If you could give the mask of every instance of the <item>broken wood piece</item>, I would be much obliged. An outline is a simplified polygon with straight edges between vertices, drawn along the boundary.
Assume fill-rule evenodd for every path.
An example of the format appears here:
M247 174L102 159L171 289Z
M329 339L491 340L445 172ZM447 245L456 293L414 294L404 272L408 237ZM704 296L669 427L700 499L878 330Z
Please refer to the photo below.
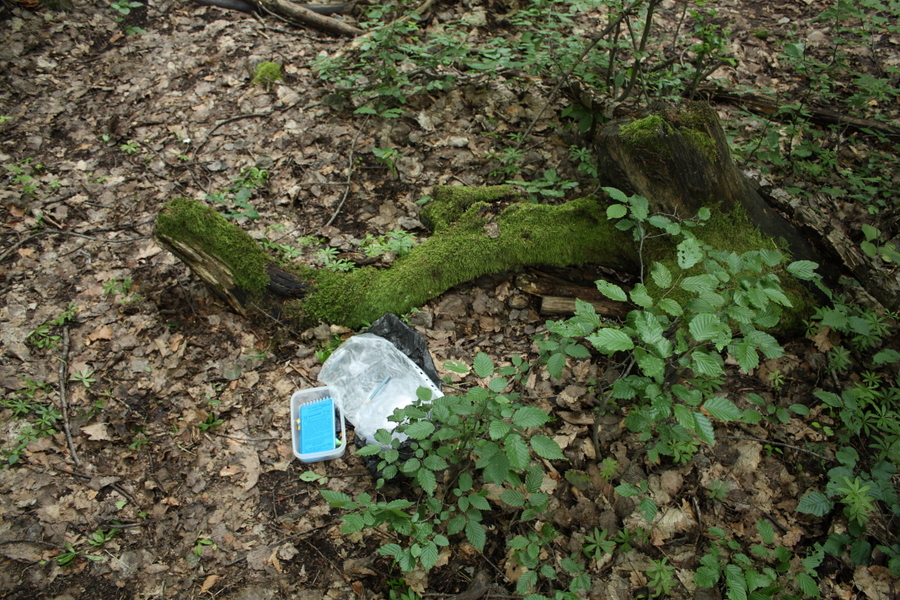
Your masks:
M362 30L347 24L340 20L319 14L301 5L285 0L251 0L255 4L265 11L278 15L292 21L298 22L313 28L337 35L342 36L355 37L364 33Z

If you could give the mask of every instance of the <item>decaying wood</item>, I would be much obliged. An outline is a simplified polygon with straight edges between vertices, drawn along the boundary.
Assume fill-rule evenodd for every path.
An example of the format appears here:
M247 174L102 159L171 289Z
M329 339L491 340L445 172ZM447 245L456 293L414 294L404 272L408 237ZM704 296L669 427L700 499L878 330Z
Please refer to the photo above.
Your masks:
M284 0L250 0L265 11L279 15L289 20L304 24L313 28L337 35L342 36L355 37L365 32L340 20L316 13L298 4Z
M900 308L900 280L896 273L886 274L884 270L875 268L871 259L861 252L859 245L848 237L845 223L836 218L828 217L801 200L784 194L776 194L769 197L770 201L799 221L810 237L818 239L821 245L855 277L871 296L889 310L896 311Z
M774 118L787 107L764 95L752 93L740 93L712 84L708 84L698 89L698 96L714 102L726 103L740 106L754 113ZM814 123L827 126L832 125L838 125L851 131L868 132L877 132L896 139L900 137L900 127L879 121L854 117L825 108L810 106L803 106L804 116ZM792 119L798 116L793 110L786 110L783 117Z
M518 289L529 294L542 297L540 313L550 315L574 314L576 298L590 303L600 315L611 318L624 319L631 307L626 303L613 301L600 293L595 284L590 287L573 283L554 276L534 271L530 271L518 275L515 282Z

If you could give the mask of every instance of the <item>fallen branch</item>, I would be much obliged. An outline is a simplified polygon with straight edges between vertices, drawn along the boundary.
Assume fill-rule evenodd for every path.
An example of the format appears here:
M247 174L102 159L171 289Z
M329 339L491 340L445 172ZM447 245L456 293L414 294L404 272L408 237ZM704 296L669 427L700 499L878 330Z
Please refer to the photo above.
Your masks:
M63 340L62 352L59 360L58 377L58 386L60 398L60 405L61 409L65 436L72 460L76 467L81 467L81 462L76 452L71 433L68 415L67 390L68 370L68 358L70 342L68 327L63 327L62 332L62 342Z
M365 32L340 20L317 13L303 6L284 0L252 0L260 9L279 15L291 21L300 23L307 26L341 36L355 37Z

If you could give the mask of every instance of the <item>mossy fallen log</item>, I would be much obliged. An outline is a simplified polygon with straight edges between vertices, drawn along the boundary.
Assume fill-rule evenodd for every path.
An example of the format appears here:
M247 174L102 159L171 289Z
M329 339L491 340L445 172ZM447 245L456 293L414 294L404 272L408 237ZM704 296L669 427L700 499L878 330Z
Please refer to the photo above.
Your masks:
M434 225L434 234L388 268L363 267L347 273L281 263L256 243L248 234L214 210L195 200L180 197L169 202L159 214L154 234L161 244L190 266L191 270L242 315L267 313L303 326L323 321L357 327L375 320L387 311L402 314L453 287L484 274L505 271L527 265L564 266L591 262L629 271L636 268L638 256L630 237L616 229L606 217L604 204L599 198L587 197L556 206L530 204L508 186L484 188L438 187L432 205L423 214Z

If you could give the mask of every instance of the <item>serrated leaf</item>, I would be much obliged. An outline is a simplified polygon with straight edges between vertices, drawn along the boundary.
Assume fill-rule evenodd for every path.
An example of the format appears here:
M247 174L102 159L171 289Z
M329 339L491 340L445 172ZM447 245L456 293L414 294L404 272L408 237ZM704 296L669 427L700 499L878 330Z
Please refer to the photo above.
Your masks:
M542 458L550 460L563 460L565 458L558 444L550 437L543 435L538 435L531 438L530 444L535 453Z
M619 219L623 217L627 214L627 206L620 204L615 204L607 207L607 218L611 220L614 219Z
M511 426L503 420L495 419L490 422L488 431L491 438L497 440L503 437L511 430Z
M642 493L641 489L629 483L623 483L615 487L615 492L623 497L633 497L638 495Z
M818 264L812 261L804 260L791 262L787 267L787 271L795 277L802 280L812 280L815 276L815 271L818 266Z
M648 497L644 497L640 503L638 509L642 517L647 521L652 523L658 511L657 507L653 500Z
M652 307L654 303L653 299L649 294L644 284L638 283L634 287L629 294L632 302L637 305L643 308L648 309Z
M428 469L435 471L440 471L448 468L448 463L441 457L436 454L428 454L422 461L424 466Z
M808 597L812 597L816 598L819 597L819 589L814 579L808 573L798 573L795 578L795 582L803 593Z
M443 363L444 368L450 371L455 373L464 375L469 372L469 367L465 364L459 361L453 360L448 360Z
M488 389L495 393L500 393L507 387L508 383L508 379L504 377L492 377L488 383Z
M661 288L666 288L670 286L672 282L672 275L668 268L660 262L654 262L651 267L651 277L656 285Z
M854 565L868 565L871 557L872 547L870 543L864 539L858 537L850 546L848 550L849 558Z
M715 315L707 313L702 313L694 316L690 321L689 326L689 331L696 341L711 341L717 338L723 325L721 319Z
M426 572L430 570L437 562L439 555L439 551L437 546L434 542L430 542L425 545L419 557L419 561Z
M670 298L662 298L657 304L657 306L668 314L672 316L681 316L683 313L683 309L679 303L674 300Z
M735 565L729 564L724 568L725 582L729 600L747 600L747 593L746 582L743 576L743 571Z
M685 278L679 285L683 289L689 292L698 293L706 293L714 291L718 283L718 279L711 275L705 274Z
M390 556L396 559L403 553L402 548L397 544L393 543L389 543L382 546L378 549L379 554L386 556Z
M774 540L774 529L770 522L760 518L757 522L757 529L761 539L764 544L769 545L773 544Z
M714 428L711 422L706 415L700 412L695 412L695 418L697 422L697 429L695 430L699 438L710 445L714 445Z
M426 438L434 432L435 428L434 424L429 421L418 421L409 425L404 431L410 438L418 440Z
M544 473L540 466L535 464L530 466L526 472L525 483L526 492L532 494L538 492L543 482Z
M704 254L697 239L690 237L683 240L678 244L676 258L680 268L686 270L700 262L703 258Z
M831 511L833 507L833 503L823 494L817 491L814 491L801 498L797 506L796 511L821 517Z
M416 471L416 479L419 485L429 496L433 495L436 488L436 477L433 471L423 468Z
M724 368L721 356L696 349L691 355L692 366L696 374L708 377L718 377L724 374Z
M741 411L731 401L724 397L720 396L712 396L703 404L703 409L716 419L723 422L727 422L740 419L742 415Z
M516 410L512 418L512 423L519 427L524 428L538 427L546 423L549 418L548 414L536 407L532 406L523 406Z
M518 508L524 506L525 502L525 495L520 491L516 490L506 489L500 496L501 501L512 507Z
M506 455L509 460L512 467L519 471L525 468L528 464L531 457L528 447L522 438L516 434L508 438L506 442Z
M756 368L759 364L759 357L755 347L745 340L729 346L729 351L732 356L737 362L742 371L748 372Z
M632 339L621 330L612 328L604 328L588 336L587 340L598 350L605 353L610 354L621 351L632 350L634 346Z
M486 539L486 533L482 524L470 518L466 521L465 532L467 540L480 552L483 552Z
M590 358L590 350L584 346L578 343L574 343L566 346L564 352L569 356L578 359Z
M561 379L563 369L566 365L566 356L562 353L557 353L550 356L547 362L547 369L549 374L555 379Z
M488 511L492 509L487 499L483 496L479 494L471 494L468 496L470 503L470 505L475 508L482 511Z
M866 239L866 241L870 242L880 236L880 230L877 228L867 224L862 224L861 229Z
M381 445L375 444L369 444L360 449L355 452L361 456L371 456L377 454L381 452L383 448Z
M351 510L356 508L356 504L349 495L345 494L346 493L330 490L320 490L321 495L332 508L345 508Z
M495 367L492 359L486 354L480 351L475 357L473 361L473 370L478 377L485 378L490 377L494 372Z
M627 301L627 296L620 286L619 286L602 279L595 282L598 290L612 300L623 302Z
M659 382L662 382L665 369L665 362L661 359L644 351L637 352L641 349L636 349L635 354L637 363L644 375L655 379Z

